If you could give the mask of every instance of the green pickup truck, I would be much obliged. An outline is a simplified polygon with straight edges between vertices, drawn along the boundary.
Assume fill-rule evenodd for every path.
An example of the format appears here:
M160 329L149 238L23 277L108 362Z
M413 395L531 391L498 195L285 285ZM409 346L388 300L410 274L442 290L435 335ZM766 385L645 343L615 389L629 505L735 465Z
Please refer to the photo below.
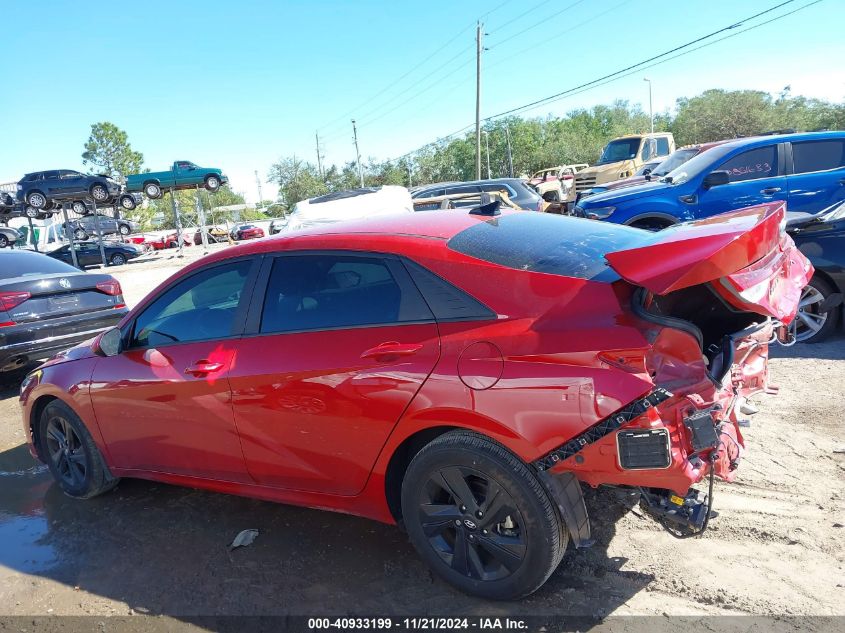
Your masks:
M143 192L151 199L161 198L163 189L191 189L201 185L211 192L217 191L220 187L228 182L228 178L224 176L219 168L206 168L198 166L189 161L180 160L174 162L169 171L134 174L126 176L126 190L130 192Z

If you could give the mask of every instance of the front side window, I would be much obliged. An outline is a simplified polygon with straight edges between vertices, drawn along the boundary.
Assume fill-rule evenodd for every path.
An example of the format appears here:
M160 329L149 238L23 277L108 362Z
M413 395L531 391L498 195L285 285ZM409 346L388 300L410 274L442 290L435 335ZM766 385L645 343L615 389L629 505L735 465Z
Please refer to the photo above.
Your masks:
M262 333L276 333L375 325L386 325L433 319L419 294L415 295L410 288L400 286L386 260L380 257L360 257L337 254L305 254L278 257L274 262L265 296L260 329Z
M795 174L832 170L845 167L845 140L826 140L824 141L796 142L792 143L793 161L793 170Z
M729 159L715 169L729 172L731 182L737 182L772 177L777 175L777 146L773 144L765 147L760 147L740 153Z
M213 267L192 275L164 292L137 317L131 347L149 347L184 342L222 338L232 335L235 319L251 264L248 260Z
M482 189L477 185L465 185L461 186L450 187L446 188L446 194L449 195L454 194L473 193L477 193Z

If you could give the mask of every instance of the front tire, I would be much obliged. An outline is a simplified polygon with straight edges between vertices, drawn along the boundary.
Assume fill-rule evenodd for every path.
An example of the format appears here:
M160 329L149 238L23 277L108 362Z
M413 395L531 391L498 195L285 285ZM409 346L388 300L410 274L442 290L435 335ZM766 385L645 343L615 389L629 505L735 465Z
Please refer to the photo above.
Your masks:
M797 342L804 343L816 343L828 338L838 325L840 309L838 306L824 312L820 310L820 306L837 291L828 282L819 277L813 277L802 292L799 304L799 311L789 327Z
M47 405L41 415L39 422L39 454L46 463L61 489L69 496L84 499L90 498L106 492L115 486L119 480L111 475L100 452L84 424L71 408L62 402L57 400Z
M123 195L120 200L121 207L126 210L131 211L135 209L136 207L135 199L130 195Z
M80 201L74 201L71 206L72 211L80 215L85 215L88 213L88 209L84 202Z
M9 244L9 239L4 234L0 233L0 249L6 248Z
M218 177L213 175L209 175L205 180L205 185L206 189L210 192L216 192L220 187L220 181Z
M90 190L91 197L98 203L102 203L108 201L109 195L107 188L103 185L98 183L93 185Z
M124 236L128 235L132 232L129 226L124 224L119 224L118 229L119 233Z
M448 582L467 593L489 599L508 600L523 597L536 591L556 569L565 550L568 538L553 503L537 478L527 465L503 447L480 435L463 431L454 431L442 435L423 448L412 460L402 483L402 514L411 542L430 567Z
M88 237L87 233L84 230L80 229L76 229L78 230L74 231L74 236L76 240L82 241L87 239Z

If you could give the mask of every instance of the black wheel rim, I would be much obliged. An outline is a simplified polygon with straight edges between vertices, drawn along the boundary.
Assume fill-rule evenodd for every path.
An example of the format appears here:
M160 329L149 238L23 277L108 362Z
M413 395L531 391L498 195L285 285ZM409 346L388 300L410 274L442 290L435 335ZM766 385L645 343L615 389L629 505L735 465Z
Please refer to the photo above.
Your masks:
M527 540L524 520L511 495L495 480L476 470L460 466L450 466L434 472L421 491L418 519L428 542L444 563L454 571L464 576L483 581L500 580L513 574L524 561L527 551Z
M49 420L46 429L46 443L50 459L58 475L63 482L75 488L79 487L84 483L87 472L87 460L84 449L79 437L67 419L56 415Z

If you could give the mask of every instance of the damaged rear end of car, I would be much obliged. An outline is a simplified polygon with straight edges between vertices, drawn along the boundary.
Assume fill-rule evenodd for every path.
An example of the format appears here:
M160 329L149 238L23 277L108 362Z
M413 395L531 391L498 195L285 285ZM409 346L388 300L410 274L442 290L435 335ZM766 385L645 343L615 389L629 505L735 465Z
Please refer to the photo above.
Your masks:
M664 230L634 248L608 253L604 257L625 285L621 295L630 299L630 310L648 345L642 349L608 350L599 354L606 365L640 376L651 389L534 462L549 486L555 475L569 473L582 483L617 487L678 538L703 534L713 510L713 479L733 481L744 452L744 441L740 428L747 399L759 393L776 393L768 378L769 345L776 340L788 344L788 327L797 312L801 291L813 274L812 267L785 232L785 205L780 203L757 206ZM706 492L693 486L705 481ZM581 542L587 545L588 527Z

